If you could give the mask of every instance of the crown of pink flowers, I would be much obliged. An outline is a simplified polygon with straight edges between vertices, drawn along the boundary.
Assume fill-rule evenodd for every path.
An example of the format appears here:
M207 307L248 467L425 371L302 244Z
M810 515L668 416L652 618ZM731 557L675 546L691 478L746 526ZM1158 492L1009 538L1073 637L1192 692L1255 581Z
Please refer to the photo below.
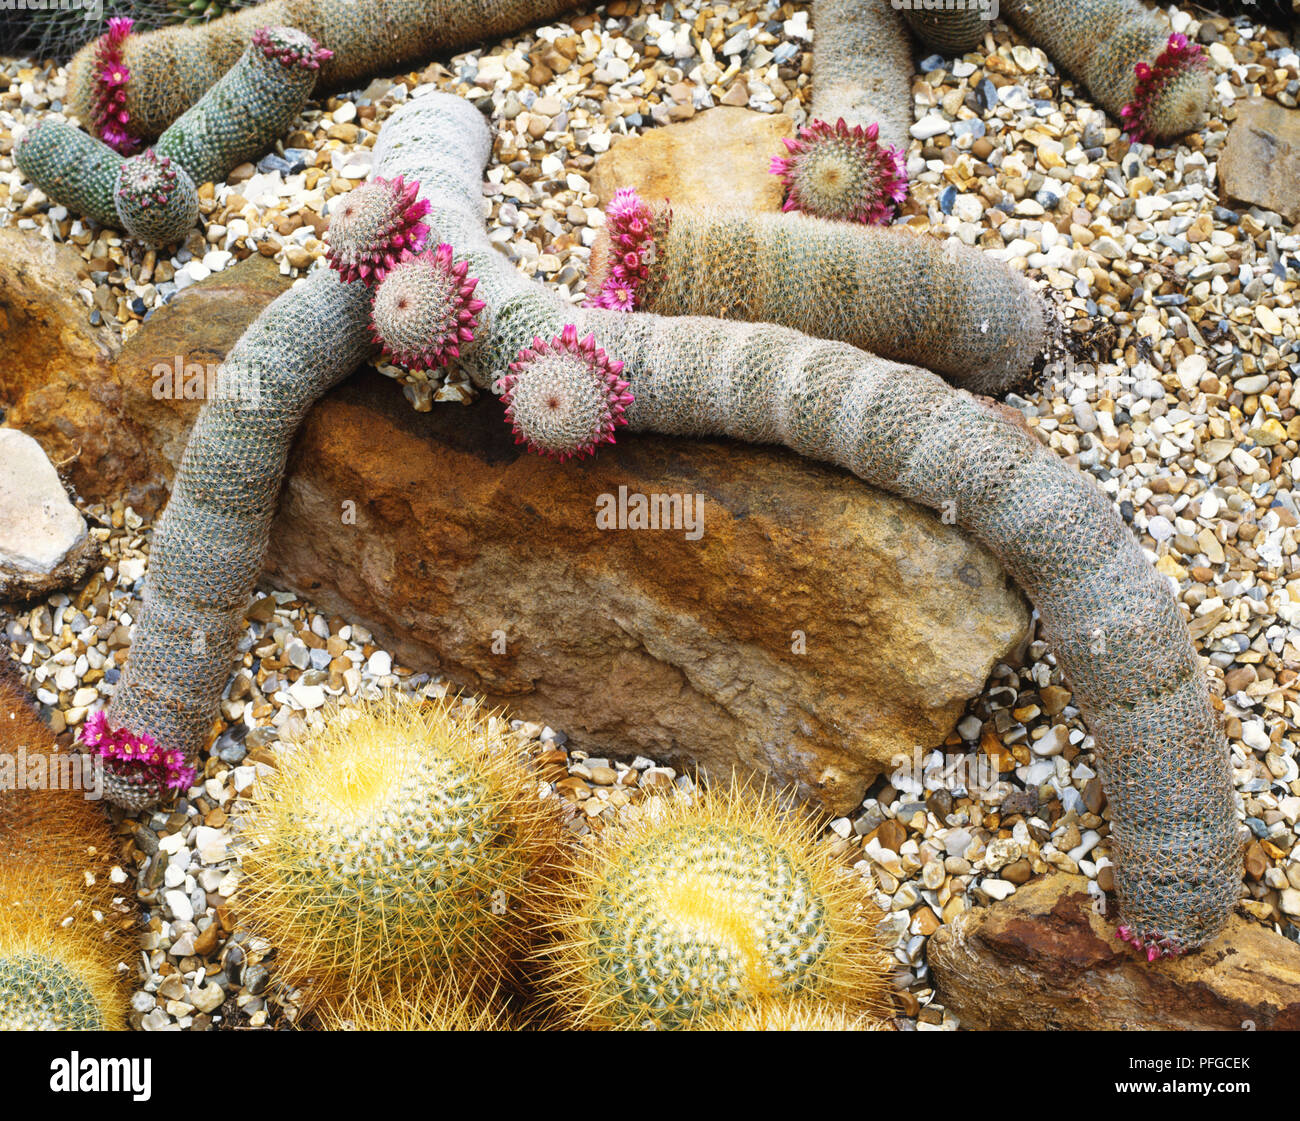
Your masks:
M468 261L454 262L452 245L442 243L432 250L427 250L395 265L376 291L372 311L371 333L392 362L409 369L435 369L460 356L460 346L473 340L478 323L475 315L487 305L473 295L479 279L468 276Z
M130 17L115 17L108 20L106 33L101 36L95 49L94 82L91 110L93 131L108 145L123 155L132 153L141 142L125 130L130 118L126 107L127 85L131 73L123 60L122 47L135 23Z
M786 189L784 211L799 210L814 216L872 224L885 224L890 218L896 205L906 198L908 190L905 157L898 147L878 143L879 124L848 126L842 117L834 125L819 119L800 129L797 138L782 138L789 155L772 157L770 172L780 177ZM826 163L839 163L841 187L831 194L817 182L814 171Z
M328 262L346 282L360 279L372 286L377 285L396 264L410 258L425 245L431 230L422 222L430 208L429 202L418 197L419 183L413 180L407 184L401 175L392 180L375 177L345 195L332 212L326 236Z
M1152 140L1150 116L1151 108L1171 81L1183 73L1207 65L1205 53L1200 44L1190 42L1184 34L1170 35L1166 46L1153 63L1139 62L1134 66L1137 82L1133 101L1122 107L1121 117L1126 129L1135 142L1146 142Z
M569 324L549 342L535 336L532 346L521 351L499 383L507 422L512 425L516 443L544 456L561 462L593 454L599 444L615 442L614 429L627 423L624 409L634 401L627 381L622 378L623 362L611 358L595 342L593 333L579 340L575 324Z
M1146 931L1140 932L1127 925L1119 925L1117 932L1117 938L1132 945L1137 949L1144 952L1149 963L1162 958L1179 956L1185 952L1185 948L1176 937L1156 931Z
M134 199L140 207L146 209L155 204L166 205L174 193L177 177L177 171L168 155L159 156L154 149L150 148L137 157L124 163L120 178L119 197Z
M334 52L320 46L308 35L293 27L261 27L253 33L251 43L262 52L264 56L285 66L303 69L318 70L322 63L333 57Z
M598 292L588 300L585 306L630 312L636 307L639 287L647 279L650 265L655 262L654 217L649 206L632 187L617 190L606 210L606 226L609 239L608 267Z
M196 769L186 764L184 753L177 750L164 750L148 733L134 734L124 729L110 729L105 710L98 710L87 717L81 733L81 742L113 767L114 771L128 780L174 790L184 790L192 784L197 774Z

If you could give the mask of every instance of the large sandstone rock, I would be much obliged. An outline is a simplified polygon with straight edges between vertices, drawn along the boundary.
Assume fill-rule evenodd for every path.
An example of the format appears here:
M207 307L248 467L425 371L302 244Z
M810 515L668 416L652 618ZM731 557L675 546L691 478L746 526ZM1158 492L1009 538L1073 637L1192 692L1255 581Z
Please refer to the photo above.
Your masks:
M186 298L156 312L122 353L108 328L90 326L88 309L74 295L86 264L72 247L54 244L34 232L0 228L0 331L6 343L6 361L0 364L0 404L8 424L32 435L55 461L63 465L77 493L90 500L121 496L143 513L155 513L166 501L172 461L176 462L201 401L154 399L155 368L159 363L205 364L218 362L258 311L288 285L272 261L255 256L187 291Z
M793 783L835 811L848 810L895 755L940 743L997 660L1019 643L1028 625L1025 604L990 556L932 515L783 450L629 435L585 464L555 465L516 448L495 398L415 414L391 382L368 370L330 394L312 411L294 447L268 565L268 580L369 626L410 664L438 670L518 714L563 728L577 744L603 754L646 754L727 773L734 767ZM218 359L283 281L246 262L189 290L150 319L110 367L96 366L86 395L113 399L113 423L138 436L155 485L172 473L199 402L158 398L151 392L158 363ZM704 531L601 529L595 516L600 495L618 495L622 486L631 495L702 495ZM79 408L60 418L56 403L47 422L76 436L89 419ZM97 482L101 495L120 485L110 473ZM40 387L18 387L18 410Z
M84 518L69 499L57 472L39 444L31 437L13 428L0 428L0 600L29 598L72 585L82 577L99 554L96 542L90 538Z
M1113 921L1095 913L1082 876L1053 875L1027 884L1006 900L970 912L935 933L927 950L941 1002L959 1017L964 1027L975 1029L1058 1030L1138 1029L1221 1030L1300 1030L1300 947L1261 925L1235 915L1220 938L1193 954L1152 964L1116 938Z
M619 187L635 187L647 201L658 202L666 198L673 204L687 206L731 206L748 211L779 211L783 200L782 182L768 171L771 157L786 154L781 140L794 134L793 120L783 114L765 114L738 107L717 106L685 122L670 124L620 141L597 159L592 176L593 189L605 205Z
M1279 213L1289 222L1300 222L1300 110L1288 109L1271 100L1256 98L1240 105L1219 161L1219 178L1226 195Z

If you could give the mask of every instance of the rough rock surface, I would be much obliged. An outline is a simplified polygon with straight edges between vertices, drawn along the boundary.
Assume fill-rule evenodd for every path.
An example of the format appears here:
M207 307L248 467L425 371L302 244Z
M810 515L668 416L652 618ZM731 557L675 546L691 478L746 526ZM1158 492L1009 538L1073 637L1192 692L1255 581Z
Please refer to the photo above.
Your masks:
M1257 98L1240 105L1219 162L1219 176L1226 193L1232 197L1277 212L1290 222L1300 221L1300 110L1287 109L1270 100Z
M992 558L934 515L780 449L630 436L589 462L559 466L517 449L495 398L415 414L392 383L370 370L351 379L313 409L295 446L269 560L268 578L367 626L408 662L443 672L522 717L550 722L593 751L768 773L780 784L794 783L836 812L854 807L872 777L901 755L942 742L994 663L1022 640L1027 608ZM139 455L160 482L174 469L199 402L153 396L155 366L170 361L215 362L282 282L246 262L188 290L141 328L112 367L94 369L111 386L116 423L148 445ZM622 486L631 494L703 495L703 535L688 541L685 530L600 529L596 501ZM98 480L100 495L115 494L123 481L108 475ZM66 422L71 436L88 418L79 407ZM47 420L56 429L65 423L55 407Z
M77 583L99 554L95 541L89 536L85 519L70 501L57 472L36 440L14 428L0 428L0 600L21 599L44 594Z
M1150 964L1116 938L1112 921L1095 912L1083 877L1054 875L1029 883L1002 902L972 911L937 932L929 944L929 963L934 971L940 1000L970 1029L1066 1030L1297 1030L1300 1026L1300 947L1265 927L1235 915L1219 939L1191 955Z
M682 123L671 124L619 142L596 160L591 182L603 206L619 187L635 187L646 200L688 206L716 206L722 203L749 211L778 211L783 204L781 181L768 170L772 156L785 154L782 138L794 135L793 121L785 114L766 114L739 107L718 106Z
M76 491L88 500L122 496L142 513L153 514L165 503L172 459L177 462L200 401L153 399L154 369L158 363L218 363L255 314L289 284L273 262L256 255L186 291L185 298L157 311L137 336L120 349L109 330L89 325L86 306L69 296L77 287L86 265L72 247L57 245L28 230L0 229L0 329L9 359L0 365L0 407L6 410L5 422L32 435L55 461L63 464Z

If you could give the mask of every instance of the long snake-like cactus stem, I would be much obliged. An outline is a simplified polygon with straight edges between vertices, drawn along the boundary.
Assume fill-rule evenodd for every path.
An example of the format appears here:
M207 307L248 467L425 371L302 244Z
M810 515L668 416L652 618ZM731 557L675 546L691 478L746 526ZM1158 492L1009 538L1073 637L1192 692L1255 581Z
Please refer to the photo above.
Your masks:
M1114 507L1094 483L1045 449L1028 431L929 372L771 325L569 308L556 294L524 278L492 247L482 226L480 176L492 147L485 121L470 105L452 95L430 94L401 108L387 123L376 148L376 172L418 180L437 236L465 254L478 282L484 326L464 355L464 366L479 385L491 386L519 351L572 325L620 361L634 401L626 409L628 429L683 436L726 436L753 443L781 443L802 455L843 466L869 483L949 514L991 550L1031 599L1095 738L1101 774L1111 801L1123 935L1154 957L1200 945L1221 930L1240 892L1239 850L1228 748L1220 720L1211 706L1206 678L1175 599Z
M134 810L148 806L189 782L196 755L211 728L234 657L248 601L261 568L290 443L306 411L327 390L354 370L370 352L370 294L363 284L342 282L333 270L320 268L268 305L226 356L217 396L205 403L192 430L167 507L155 530L146 585L129 657L101 734L163 752L183 754L183 763L163 757L153 766L138 766L118 749L106 777L106 798Z
M795 215L752 214L649 206L625 189L612 201L592 252L587 284L591 305L677 316L692 315L777 323L817 337L842 341L886 358L922 366L971 391L995 396L1028 381L1055 348L1056 319L1032 285L989 255L956 242L916 234L910 229L865 227ZM636 258L637 270L628 269L629 256Z

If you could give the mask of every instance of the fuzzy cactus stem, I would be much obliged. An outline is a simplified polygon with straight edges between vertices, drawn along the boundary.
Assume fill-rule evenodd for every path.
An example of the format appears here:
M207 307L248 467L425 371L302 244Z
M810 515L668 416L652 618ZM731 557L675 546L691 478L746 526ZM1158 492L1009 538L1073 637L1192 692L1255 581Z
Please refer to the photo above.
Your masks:
M624 363L611 359L596 343L592 333L579 340L576 326L570 323L549 343L536 336L531 347L522 350L499 383L507 422L511 424L518 444L525 444L529 450L561 462L592 455L601 443L615 443L614 428L626 424L625 409L633 400L627 381L620 377Z
M392 180L376 177L345 196L334 211L326 234L328 263L347 282L359 279L370 285L378 285L395 265L412 257L427 241L429 230L423 220L429 211L429 201L418 198L419 182L406 182L401 175Z
M880 144L878 124L848 126L842 117L834 125L819 119L800 129L797 138L783 140L789 155L772 159L770 171L781 178L787 192L783 210L798 210L820 217L876 225L888 222L898 204L907 197L908 185L904 152L897 147Z
M477 322L476 315L485 305L473 295L478 279L468 276L468 261L454 261L452 247L443 242L432 250L427 250L395 265L375 291L371 325L372 333L389 360L408 369L436 369L459 357L461 347L473 340Z
M1200 44L1191 42L1183 34L1171 34L1165 48L1152 63L1138 62L1134 67L1137 84L1133 100L1121 108L1120 115L1124 126L1134 141L1144 143L1157 139L1152 130L1152 111L1170 85L1181 76L1193 71L1205 69L1208 65L1205 53Z

